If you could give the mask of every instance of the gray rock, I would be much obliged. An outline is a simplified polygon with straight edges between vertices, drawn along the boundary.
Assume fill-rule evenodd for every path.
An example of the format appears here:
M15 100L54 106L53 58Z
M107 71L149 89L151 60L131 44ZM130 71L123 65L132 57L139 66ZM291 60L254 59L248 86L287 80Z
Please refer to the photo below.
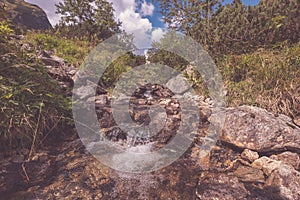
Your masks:
M31 4L26 2L23 0L1 0L1 1L5 6L4 13L5 11L8 15L8 19L12 21L13 24L23 31L32 30L43 30L52 29L52 27L48 19L46 14L41 8L36 5Z
M93 97L94 94L95 96L95 87L91 85L85 85L87 86L83 86L77 89L76 89L75 93L80 99L84 99L88 97Z
M255 107L245 106L240 107L227 109L226 114L226 119L220 137L221 141L231 144L240 148L253 150L259 152L264 152L277 151L289 149L296 149L300 150L300 128L296 127L292 127L288 125L286 121L281 118L277 118L272 114L263 109Z
M244 186L244 184L239 182L238 178L234 177L235 176L230 176L223 174L211 174L206 177L203 177L199 182L199 184L197 188L196 194L199 199L222 199L231 200L242 199L246 199L247 195L247 191Z
M257 159L259 158L259 156L257 152L249 150L250 149L246 149L242 152L241 157L242 159L243 157L243 159L252 163L253 162Z
M240 165L234 172L233 174L241 181L244 182L263 183L264 183L264 175L262 171L258 169L246 166L244 166Z
M48 57L39 56L38 58L46 65L53 66L64 66L66 63L67 62L63 59L59 57L55 56L50 56L50 58Z
M293 166L296 170L299 169L300 161L300 159L297 153L287 152L283 152L283 153L276 155L269 156L271 157L269 158L276 160L281 161L285 164Z
M266 182L265 187L270 193L274 200L275 199L296 200L300 199L300 172L297 171L291 166L283 164L279 168L272 172L272 173L268 178Z
M191 87L188 83L187 80L186 80L180 75L177 76L169 80L166 85L173 93L178 94L182 94L186 92L191 89Z
M272 159L265 156L262 157L256 160L252 163L252 167L254 168L263 170L264 173L268 176L275 170L281 167L282 163L281 161L277 161Z

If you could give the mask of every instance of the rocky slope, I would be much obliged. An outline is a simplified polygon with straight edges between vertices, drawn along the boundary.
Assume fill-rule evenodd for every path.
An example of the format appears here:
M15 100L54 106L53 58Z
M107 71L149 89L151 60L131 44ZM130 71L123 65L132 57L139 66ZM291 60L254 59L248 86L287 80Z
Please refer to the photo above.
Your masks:
M5 19L7 18L12 20L12 23L19 29L23 31L28 30L44 30L51 29L52 27L49 21L45 12L39 7L26 2L23 0L1 0L0 5L3 10L3 12L6 14L2 17Z
M196 138L189 149L172 165L151 173L128 173L112 170L105 166L91 155L78 137L75 130L67 130L49 136L43 148L37 150L27 163L23 157L14 157L0 161L0 197L4 199L160 199L255 199L284 199L295 200L300 199L299 189L300 185L300 129L289 117L282 115L277 116L263 109L249 106L241 106L239 107L226 109L226 119L220 137L208 155L200 158L201 152L201 140ZM154 148L160 147L169 141L173 136L172 129L176 129L180 120L180 106L168 88L157 85L145 85L136 91L131 100L131 116L138 124L149 120L147 109L157 103L165 107L167 114L170 118L167 129L163 129L158 136L152 138L155 143ZM96 98L89 98L82 93L87 103L95 101L98 119L104 131L105 137L117 144L127 144L130 138L115 125L110 104L112 98L99 86ZM72 86L76 69L69 65L62 59L57 57L50 52L42 51L37 56L44 64L53 78L60 82L60 85L68 91ZM191 100L197 100L199 104L200 120L199 137L207 131L211 116L211 102L191 96ZM135 140L133 146L141 146L148 142ZM83 90L90 88L87 81L87 85L83 86Z

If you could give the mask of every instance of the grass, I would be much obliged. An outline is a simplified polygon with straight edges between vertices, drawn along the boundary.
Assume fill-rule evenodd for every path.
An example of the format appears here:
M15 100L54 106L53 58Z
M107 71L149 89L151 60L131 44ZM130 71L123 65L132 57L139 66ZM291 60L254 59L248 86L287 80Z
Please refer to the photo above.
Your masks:
M49 50L54 51L56 55L63 58L69 63L78 66L80 65L86 56L92 48L92 47L88 41L81 40L77 39L70 39L64 38L54 34L55 35L51 35L48 33L42 33L30 32L27 36L27 41L35 46L36 49L41 50Z
M35 146L45 139L47 135L57 130L63 129L66 125L71 124L71 100L60 87L57 82L51 79L44 68L32 53L24 51L13 38L13 33L9 33L6 40L0 41L1 46L6 47L5 50L0 52L0 105L1 112L0 117L0 153L6 155L24 148L31 149L31 153Z
M250 54L238 55L230 55L218 60L218 66L222 73L227 90L228 91L227 100L229 106L236 106L244 104L257 106L265 108L275 113L282 113L292 117L300 114L300 43L297 43L290 47L284 47L280 49L262 50Z

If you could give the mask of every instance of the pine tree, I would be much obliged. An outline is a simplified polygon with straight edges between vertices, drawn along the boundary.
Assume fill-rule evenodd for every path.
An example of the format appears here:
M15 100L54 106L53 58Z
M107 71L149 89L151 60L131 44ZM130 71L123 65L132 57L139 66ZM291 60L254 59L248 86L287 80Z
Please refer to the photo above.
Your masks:
M231 4L221 5L222 1L212 0L186 0L182 1L176 0L162 0L160 4L162 11L164 21L171 27L183 32L189 35L201 44L213 55L216 57L223 54L237 54L251 52L261 47L268 48L282 43L282 42L290 44L299 41L300 23L300 0L262 0L257 6L245 6L241 0L234 0Z
M120 27L121 23L115 21L113 14L114 10L111 3L110 3L105 0L65 0L56 5L57 9L57 14L61 14L62 16L59 26L63 27L68 30L66 34L71 34L69 36L86 37L90 40L97 39L104 39L110 37L113 33L120 32Z

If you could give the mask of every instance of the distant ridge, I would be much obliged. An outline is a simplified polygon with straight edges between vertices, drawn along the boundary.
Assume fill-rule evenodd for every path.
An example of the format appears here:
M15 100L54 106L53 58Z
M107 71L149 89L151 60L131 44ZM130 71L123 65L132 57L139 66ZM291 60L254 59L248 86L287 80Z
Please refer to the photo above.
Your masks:
M10 19L15 26L17 30L23 31L32 30L43 30L52 29L52 27L48 19L46 14L39 6L28 3L23 0L1 0L0 5L0 10L1 8L2 15L0 15L0 20Z

